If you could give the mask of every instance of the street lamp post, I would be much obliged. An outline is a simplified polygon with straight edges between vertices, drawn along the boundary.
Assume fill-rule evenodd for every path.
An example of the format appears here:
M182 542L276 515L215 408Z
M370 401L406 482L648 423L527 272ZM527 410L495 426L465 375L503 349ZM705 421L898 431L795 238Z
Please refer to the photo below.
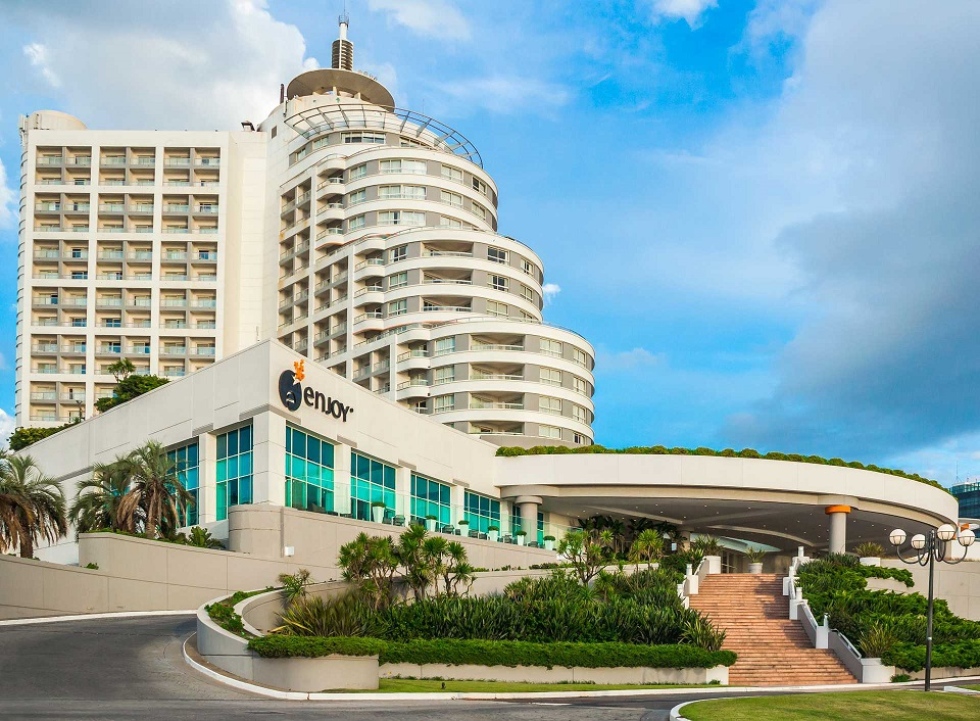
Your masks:
M902 552L901 547L905 542L907 535L903 529L893 530L889 537L900 559L907 564L929 565L926 643L925 681L925 691L931 691L931 676L933 637L934 585L934 562L945 562L952 565L958 564L965 559L968 547L974 543L975 536L972 530L962 528L957 534L957 528L951 524L944 524L937 529L931 530L926 534L914 534L909 541L915 554L907 558ZM950 544L955 538L963 550L963 555L957 559L947 558L951 553Z

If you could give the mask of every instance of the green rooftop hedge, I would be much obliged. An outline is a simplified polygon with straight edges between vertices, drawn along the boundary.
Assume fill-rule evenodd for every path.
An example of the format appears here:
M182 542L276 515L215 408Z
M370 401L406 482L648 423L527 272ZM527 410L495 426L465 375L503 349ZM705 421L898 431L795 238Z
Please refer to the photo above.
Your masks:
M719 665L731 666L736 661L736 654L730 651L708 651L692 645L645 645L614 643L535 643L512 641L455 640L447 639L392 642L371 638L327 637L309 637L271 635L249 640L249 648L261 656L268 658L304 657L314 658L335 654L355 656L378 655L380 664L394 663L502 666L582 667L591 668L632 667L665 668L709 668Z
M844 467L871 471L900 477L924 483L948 491L937 481L899 470L880 467L872 464L866 465L857 461L847 462L840 458L828 459L814 455L787 454L779 452L760 453L750 447L737 451L730 448L719 451L704 447L692 449L678 447L668 448L662 445L652 446L636 446L620 449L613 449L596 444L586 446L569 447L563 446L499 447L495 455L503 457L513 457L529 455L570 454L625 454L648 455L684 455L730 457L787 461Z

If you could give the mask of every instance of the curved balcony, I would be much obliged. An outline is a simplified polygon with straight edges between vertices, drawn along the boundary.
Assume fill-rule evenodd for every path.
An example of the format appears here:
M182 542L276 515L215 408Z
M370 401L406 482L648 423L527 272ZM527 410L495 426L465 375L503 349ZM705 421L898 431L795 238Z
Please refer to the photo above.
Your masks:
M344 204L339 202L331 202L324 205L320 205L317 210L317 218L318 222L339 222L345 220L345 213Z

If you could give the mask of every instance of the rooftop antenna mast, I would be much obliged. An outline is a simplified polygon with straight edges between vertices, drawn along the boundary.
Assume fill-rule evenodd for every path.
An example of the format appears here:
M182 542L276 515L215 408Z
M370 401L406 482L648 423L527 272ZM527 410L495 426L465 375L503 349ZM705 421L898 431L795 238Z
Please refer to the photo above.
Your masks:
M353 70L353 45L347 38L347 34L349 26L349 16L346 11L346 4L345 2L344 11L338 18L339 28L339 38L332 43L332 63L331 67L334 69L341 69L349 71Z

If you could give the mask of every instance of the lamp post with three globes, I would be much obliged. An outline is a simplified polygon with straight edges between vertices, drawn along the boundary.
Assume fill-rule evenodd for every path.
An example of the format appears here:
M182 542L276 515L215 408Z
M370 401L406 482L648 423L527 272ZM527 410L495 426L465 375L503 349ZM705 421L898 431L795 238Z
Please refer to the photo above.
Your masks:
M976 539L973 531L966 529L958 530L953 524L943 524L937 529L931 530L926 534L916 534L911 537L910 544L914 554L907 557L902 553L901 546L906 542L907 534L902 528L892 531L889 538L901 560L907 564L929 565L926 643L925 679L925 691L931 691L931 674L933 641L934 581L934 566L937 561L955 565L965 560L968 549ZM955 538L963 551L963 555L953 561L951 543Z

